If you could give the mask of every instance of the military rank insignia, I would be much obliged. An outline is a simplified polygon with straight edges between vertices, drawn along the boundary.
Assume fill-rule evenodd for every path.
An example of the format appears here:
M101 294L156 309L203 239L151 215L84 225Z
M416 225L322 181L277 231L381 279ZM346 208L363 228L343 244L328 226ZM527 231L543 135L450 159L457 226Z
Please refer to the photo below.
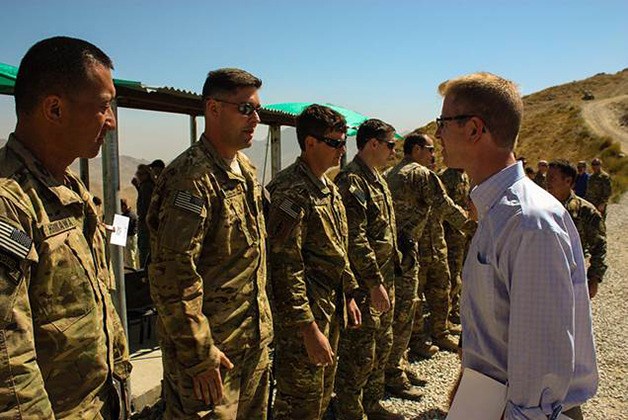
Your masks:
M0 220L0 249L6 251L12 255L21 259L26 258L32 246L32 239L25 233Z
M180 190L175 194L174 201L174 206L181 209L189 211L195 214L200 215L202 211L203 205L203 200L199 197L194 196L186 191Z

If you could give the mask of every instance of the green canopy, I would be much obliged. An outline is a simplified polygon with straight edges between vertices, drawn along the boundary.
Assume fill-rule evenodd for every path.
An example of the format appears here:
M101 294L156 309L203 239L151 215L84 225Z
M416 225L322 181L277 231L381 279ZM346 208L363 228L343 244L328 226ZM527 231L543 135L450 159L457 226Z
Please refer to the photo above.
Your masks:
M12 95L18 70L18 68L4 63L0 63L0 94ZM114 84L117 88L121 87L136 88L141 88L142 84L139 82L120 79L114 79Z
M323 105L332 109L338 112L346 118L348 129L347 136L356 136L358 127L366 120L370 118L353 110L332 104L324 103ZM297 117L304 109L313 104L313 102L290 102L288 103L281 103L265 105L262 107L265 109L289 114ZM396 134L396 138L402 138L402 136Z

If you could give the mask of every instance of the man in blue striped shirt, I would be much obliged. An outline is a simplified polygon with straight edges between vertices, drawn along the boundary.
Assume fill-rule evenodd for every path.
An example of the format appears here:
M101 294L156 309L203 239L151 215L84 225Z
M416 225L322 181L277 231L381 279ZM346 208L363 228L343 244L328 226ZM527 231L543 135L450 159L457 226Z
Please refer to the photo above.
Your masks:
M473 369L507 386L504 419L539 419L556 418L561 412L570 418L582 418L580 405L596 393L598 379L584 260L577 231L568 213L556 199L525 176L522 165L516 162L513 152L521 123L523 103L514 83L489 73L478 73L443 82L438 88L444 100L436 134L442 143L445 165L463 169L468 173L474 188L470 195L477 210L479 224L464 265L461 316L463 332L462 367Z

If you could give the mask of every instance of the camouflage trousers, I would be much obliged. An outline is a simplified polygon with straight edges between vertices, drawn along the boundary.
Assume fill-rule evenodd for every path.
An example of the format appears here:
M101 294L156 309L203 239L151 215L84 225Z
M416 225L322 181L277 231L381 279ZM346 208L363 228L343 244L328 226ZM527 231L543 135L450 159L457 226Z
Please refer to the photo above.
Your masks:
M416 249L405 252L401 264L402 276L395 278L395 298L393 332L393 342L386 368L385 374L387 382L404 374L406 363L404 359L404 354L408 347L412 333L414 320L414 315L418 300L418 286L419 280L418 276L419 270L418 253Z
M273 419L278 420L305 420L322 418L330 402L334 385L337 363L326 367L318 367L310 362L303 340L303 337L298 328L279 328L275 329L275 357L274 362L277 393L273 408ZM337 354L339 331L338 320L335 313L330 322L317 322L318 327L328 339L333 352ZM334 356L334 361L338 360Z
M360 289L356 294L356 301L362 313L363 325L357 329L347 329L342 332L339 345L339 363L336 378L335 390L337 402L335 414L338 420L363 420L369 409L384 397L385 375L385 369L392 346L393 340L392 322L394 313L395 295L394 284L386 288L392 305L391 310L382 314L371 308L368 292Z
M450 291L450 275L447 260L447 258L434 258L430 260L421 260L419 272L419 285L418 294L420 298L423 293L430 312L428 319L424 319L423 306L423 301L419 300L416 308L412 336L412 340L416 339L425 341L430 336L433 338L440 338L448 333L447 323L450 307L449 297ZM427 323L430 327L425 327Z
M267 419L267 414L270 372L269 347L248 349L236 354L226 354L235 366L230 370L221 367L220 371L224 388L222 404L216 406L208 405L197 399L194 394L192 378L176 360L176 355L170 345L164 346L162 339L162 358L164 370L163 387L163 394L165 405L164 419L211 419L230 420Z
M445 237L447 245L447 257L450 274L450 303L451 307L450 316L455 316L459 318L460 310L460 296L462 285L461 271L468 246L468 242L466 235L450 227L448 224L444 223Z

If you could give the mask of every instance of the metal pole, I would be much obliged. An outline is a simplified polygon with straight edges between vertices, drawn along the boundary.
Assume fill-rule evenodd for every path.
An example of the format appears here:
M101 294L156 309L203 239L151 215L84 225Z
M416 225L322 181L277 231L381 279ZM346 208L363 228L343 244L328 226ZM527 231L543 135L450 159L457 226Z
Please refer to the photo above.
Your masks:
M192 115L190 115L190 144L192 145L198 140L197 131L196 120L196 116Z
M90 186L89 167L89 160L86 158L80 158L79 161L79 168L80 176L81 180L88 190L89 190Z
M113 224L114 214L121 213L120 202L120 184L119 161L118 134L118 128L114 130L107 132L102 151L103 184L104 206L104 219L107 224ZM125 288L123 248L116 245L110 245L110 254L111 262L116 281L116 289L113 295L113 300L119 315L128 340L128 333ZM117 105L114 101L112 108L117 121Z
M271 173L273 179L281 169L281 127L278 125L271 125L269 128L271 139Z

